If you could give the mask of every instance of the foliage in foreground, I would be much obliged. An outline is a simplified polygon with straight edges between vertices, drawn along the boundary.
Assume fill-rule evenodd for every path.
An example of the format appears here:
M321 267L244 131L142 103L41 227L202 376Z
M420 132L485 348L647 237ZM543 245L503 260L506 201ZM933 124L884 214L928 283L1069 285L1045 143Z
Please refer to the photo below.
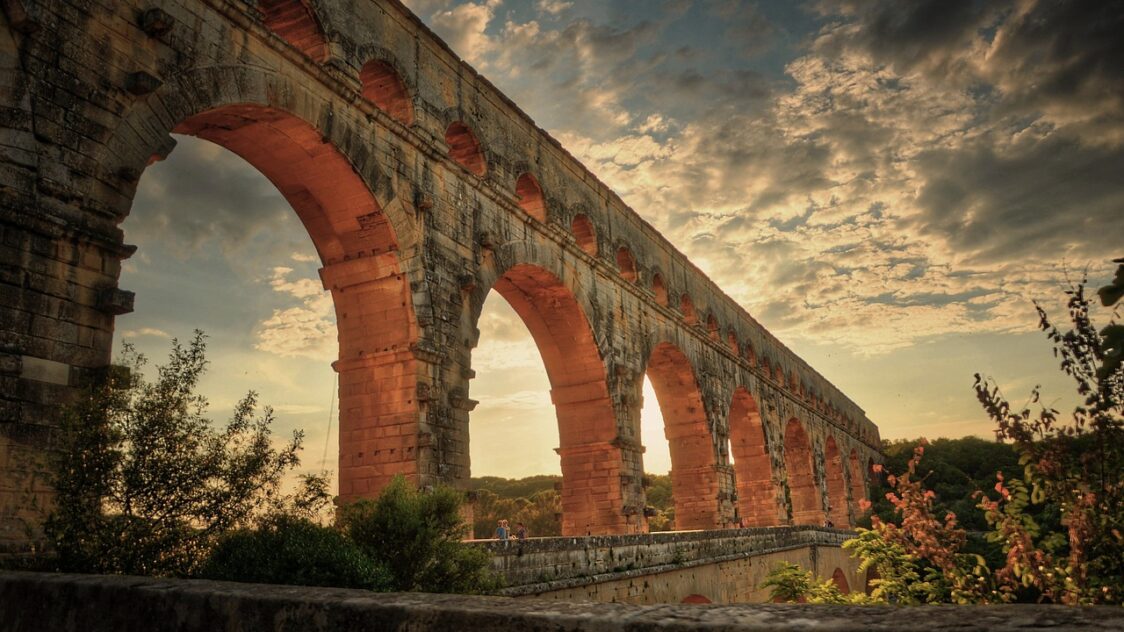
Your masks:
M1071 414L1069 423L1061 423L1058 411L1038 403L1041 399L1036 387L1030 401L1040 409L1013 408L993 381L976 376L975 390L984 409L997 425L997 439L1011 442L1022 466L1021 477L997 472L996 498L978 491L975 497L990 529L989 539L1004 550L1003 565L992 571L982 557L966 552L966 533L951 510L939 519L934 508L935 493L918 480L917 470L925 445L917 446L905 472L886 478L892 489L887 495L898 523L872 518L872 527L843 545L862 560L860 569L877 571L870 600L883 603L985 603L1019 601L1042 601L1072 605L1121 603L1124 598L1124 361L1124 326L1117 324L1115 312L1108 326L1098 331L1090 316L1091 299L1086 298L1083 281L1067 291L1071 329L1062 333L1039 305L1040 327L1052 342L1062 371L1073 379L1082 401ZM799 569L777 568L768 580L777 595L786 599L810 598L817 587L810 574L801 580ZM1113 284L1098 292L1104 305L1112 306L1124 296L1124 267L1118 267ZM1051 514L1054 507L1060 517L1056 521L1040 519Z
M377 565L353 542L337 530L300 518L280 517L252 529L235 531L222 538L197 576L208 579L259 583L356 588L383 591L390 589L390 581L385 569Z
M282 492L282 478L299 464L300 431L278 449L271 436L272 410L259 410L253 392L238 403L230 422L219 428L205 417L207 401L195 391L206 367L204 336L198 331L187 346L174 341L168 363L157 368L157 380L148 383L141 374L145 359L126 347L122 365L65 413L53 465L57 504L45 527L54 554L37 558L34 568L89 573L190 576L237 581L392 590L420 590L440 592L482 592L498 586L486 552L462 545L461 493L444 487L422 493L398 476L378 499L343 508L339 528L318 525L330 501L326 478L304 476L295 493Z
M127 346L121 364L63 416L53 466L56 507L45 526L56 555L58 568L66 571L155 575L190 575L223 533L253 526L261 516L280 509L310 513L327 500L322 480L311 479L295 498L281 493L282 477L298 465L302 436L299 431L279 449L274 447L270 429L274 417L269 407L259 411L253 391L239 402L225 427L216 427L205 415L208 402L194 391L206 368L204 335L198 331L186 347L174 340L167 365L157 367L156 381L147 382L140 373L146 360Z
M498 578L490 569L491 559L486 550L467 546L461 541L468 531L460 512L462 492L441 486L428 491L419 491L403 477L397 475L376 500L362 500L345 507L340 511L340 525L344 532L377 564L386 570L389 577L389 590L468 593L488 592L499 587Z
M1067 291L1071 330L1059 331L1042 307L1037 305L1040 327L1051 341L1062 371L1072 379L1081 400L1064 423L1058 411L1042 404L1038 388L1033 389L1031 401L1039 410L1012 407L993 381L976 376L975 387L979 401L997 425L997 438L1012 442L1020 455L1021 476L998 473L997 500L981 497L980 506L992 528L992 540L1002 545L1007 555L1004 565L994 573L1001 589L1010 596L1023 590L1036 594L1040 600L1074 605L1098 603L1117 604L1124 602L1124 363L1124 325L1118 324L1115 312L1107 326L1098 330L1089 314L1092 303L1082 281ZM1113 306L1124 293L1124 259L1120 259L1113 283L1098 292L1105 307ZM1031 507L1052 504L1061 512L1060 527L1052 529L1036 520Z
M776 602L803 602L817 604L836 604L859 603L866 601L865 596L861 593L844 594L832 580L818 581L812 572L803 570L799 565L781 561L773 568L762 583L762 588L770 588L770 598Z

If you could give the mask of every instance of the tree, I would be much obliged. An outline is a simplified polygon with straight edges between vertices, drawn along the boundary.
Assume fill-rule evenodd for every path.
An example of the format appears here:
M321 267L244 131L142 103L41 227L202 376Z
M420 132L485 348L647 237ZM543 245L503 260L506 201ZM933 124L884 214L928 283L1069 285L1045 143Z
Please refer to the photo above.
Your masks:
M126 345L121 363L63 415L57 451L53 455L53 483L58 502L45 527L56 552L58 568L67 571L153 575L187 575L193 573L222 533L252 525L260 516L284 506L295 506L312 513L325 498L323 480L308 479L299 503L281 493L281 478L298 465L302 434L297 431L289 442L275 449L271 435L272 411L267 407L259 412L253 391L239 402L225 427L217 428L206 416L207 400L194 392L206 368L204 335L198 330L186 348L174 340L167 364L157 367L155 382L147 382L141 374L146 360Z
M1080 401L1065 424L1057 411L1042 404L1038 387L1032 390L1030 406L1012 407L993 380L976 375L975 387L979 401L997 425L996 437L1013 442L1023 466L1022 478L1000 475L995 486L999 499L981 498L980 505L993 529L993 540L1002 544L1007 554L1005 565L996 573L1004 589L1010 592L1027 589L1036 591L1042 600L1071 604L1102 603L1117 604L1124 601L1124 363L1124 325L1118 324L1116 311L1105 328L1098 330L1093 322L1084 279L1066 291L1071 328L1063 332L1052 323L1042 305L1036 305L1041 328L1052 343L1062 371L1073 379ZM1124 296L1124 265L1119 265L1112 283L1098 291L1103 305L1110 308ZM1043 504L1056 505L1061 515L1059 528L1045 528L1028 509Z
M770 589L770 598L775 602L795 602L819 604L844 604L866 602L865 595L859 594L848 595L843 593L832 580L817 581L812 572L803 570L799 565L783 561L774 566L760 586Z
M353 542L336 529L319 525L306 519L287 516L280 516L266 521L255 529L239 530L223 536L198 574L201 578L242 582L389 590L389 578L385 570L378 566Z
M460 513L463 493L447 487L437 487L429 491L419 491L401 475L395 477L375 501L362 500L343 507L340 512L340 524L345 533L377 564L387 570L390 590L410 591L473 593L487 592L499 587L498 578L490 570L491 558L486 550L466 546L461 541L467 530Z

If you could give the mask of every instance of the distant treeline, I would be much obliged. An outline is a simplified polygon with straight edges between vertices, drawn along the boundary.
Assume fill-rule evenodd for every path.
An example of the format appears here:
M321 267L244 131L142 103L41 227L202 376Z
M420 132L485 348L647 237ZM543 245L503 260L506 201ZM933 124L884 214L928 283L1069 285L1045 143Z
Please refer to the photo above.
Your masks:
M554 536L561 535L561 494L562 477L558 475L537 475L518 479L509 479L498 477L471 478L470 489L475 492L473 536L481 539L494 537L498 520L507 519L513 529L518 522L524 523L530 537ZM655 515L649 518L650 529L654 531L669 530L675 522L670 475L645 475L645 481L648 505L656 510Z
M1021 472L1017 454L1009 444L973 437L955 439L939 439L929 442L922 465L926 486L936 492L938 512L953 511L969 532L987 531L987 525L972 496L976 490L984 491L994 488L996 471ZM480 477L471 479L470 488L478 493L475 505L474 537L493 538L498 520L507 518L512 526L522 521L532 536L561 535L561 511L560 492L563 477L556 475L537 475L518 479L495 477ZM872 513L887 521L894 520L892 505L884 498L889 489L884 482L884 475L903 473L919 439L883 441L883 451L886 457L883 478L876 478L871 489ZM657 511L649 520L652 531L670 530L675 518L670 476L648 474L645 478L648 505ZM984 547L982 535L978 539L979 551L991 558L996 552ZM870 513L860 519L860 526L870 527Z

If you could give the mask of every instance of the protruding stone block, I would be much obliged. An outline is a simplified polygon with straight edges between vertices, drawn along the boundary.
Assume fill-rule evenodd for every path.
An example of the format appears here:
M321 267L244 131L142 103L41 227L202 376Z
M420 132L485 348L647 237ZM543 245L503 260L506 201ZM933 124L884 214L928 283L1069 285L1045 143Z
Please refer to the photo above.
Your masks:
M107 288L98 294L97 309L101 312L114 315L121 315L133 312L134 308L135 293L117 288Z

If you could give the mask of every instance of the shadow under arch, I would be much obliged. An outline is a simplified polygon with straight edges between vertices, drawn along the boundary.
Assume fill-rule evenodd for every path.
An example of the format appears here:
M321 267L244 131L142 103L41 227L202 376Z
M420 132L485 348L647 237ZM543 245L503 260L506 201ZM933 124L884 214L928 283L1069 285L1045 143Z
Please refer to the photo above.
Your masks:
M824 517L819 491L814 476L812 447L809 438L800 421L794 418L786 422L784 438L784 458L792 510L791 516L793 524L801 525L805 524L822 525Z
M738 497L738 509L744 525L750 527L763 527L780 524L766 435L757 402L744 387L739 387L734 391L729 414L729 429Z
M166 155L173 145L168 132L190 135L216 143L240 156L272 182L301 219L324 265L320 272L324 287L331 291L336 315L340 358L332 364L339 375L340 442L339 463L339 496L344 502L374 495L398 472L418 482L417 443L418 409L414 392L418 368L410 347L419 335L407 279L398 256L400 236L398 225L375 196L373 184L382 180L371 150L348 137L359 136L345 120L324 115L333 108L275 75L237 67L215 67L183 74L162 87L164 108L157 113L147 101L136 104L106 144L105 163L117 173L135 169L134 186L122 190L118 211L122 219L129 213L138 177L146 165ZM375 436L396 436L391 445ZM375 388L389 382L403 385L395 388ZM400 207L391 212L401 217Z
M496 291L518 315L531 334L545 366L558 425L562 479L562 535L612 534L625 532L628 527L623 513L622 454L617 444L616 417L609 389L604 361L580 297L581 289L573 283L574 275L560 268L557 259L524 242L514 242L497 249L493 263L480 270L481 284L473 290L472 323L478 322L485 298L490 291Z
M700 389L696 380L692 363L677 346L669 342L662 342L655 346L649 356L645 369L657 398L664 423L664 431L670 447L672 489L675 511L675 530L713 529L722 527L717 498L719 490L718 463Z
M857 518L864 514L865 510L863 506L863 501L867 499L867 495L864 482L864 473L858 453L857 449L853 448L850 452L848 461L850 481L851 501L853 504L853 515Z
M828 436L825 443L824 456L825 478L828 495L829 509L828 517L835 527L842 528L849 528L849 513L846 498L847 494L845 485L842 456L834 437Z

